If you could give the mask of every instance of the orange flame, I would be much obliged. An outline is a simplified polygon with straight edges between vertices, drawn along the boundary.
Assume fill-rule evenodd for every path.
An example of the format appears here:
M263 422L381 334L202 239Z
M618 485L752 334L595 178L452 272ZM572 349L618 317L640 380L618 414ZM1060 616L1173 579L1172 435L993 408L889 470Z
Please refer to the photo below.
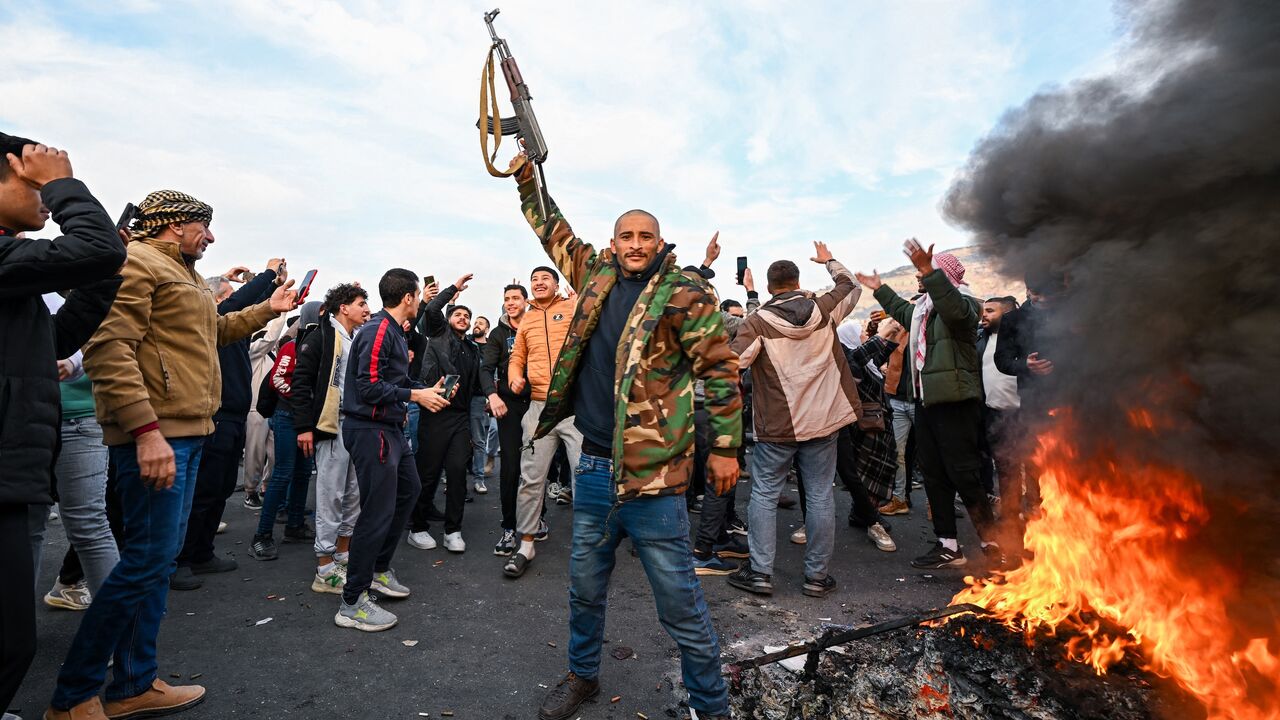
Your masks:
M1035 461L1040 470L1042 512L1026 525L1025 546L1034 556L1018 569L985 578L965 578L969 586L954 597L952 603L973 603L989 609L997 620L1031 638L1038 632L1069 634L1068 657L1091 665L1100 675L1130 653L1141 658L1144 668L1174 680L1204 704L1210 718L1245 720L1280 718L1280 657L1265 637L1242 637L1229 611L1241 588L1240 574L1201 554L1192 555L1199 534L1210 518L1200 483L1182 470L1120 457L1084 458L1070 441L1072 426L1070 413L1057 413L1053 427L1040 436ZM1134 427L1152 429L1158 425L1152 413L1142 409L1129 415ZM1269 634L1280 639L1280 622ZM1124 629L1119 635L1106 627Z

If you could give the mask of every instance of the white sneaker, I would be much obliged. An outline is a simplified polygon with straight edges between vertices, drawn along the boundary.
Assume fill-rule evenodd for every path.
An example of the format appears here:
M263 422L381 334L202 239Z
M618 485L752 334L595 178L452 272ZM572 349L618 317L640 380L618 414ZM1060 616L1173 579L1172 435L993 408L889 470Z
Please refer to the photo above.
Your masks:
M474 483L473 487L476 493L481 494L487 494L487 486L483 478L477 478Z
M227 529L228 525L225 521L219 522L219 524L215 534L223 534Z
M465 552L466 545L460 532L448 533L443 536L443 542L446 549L451 552L460 553Z
M407 540L408 544L416 548L426 550L435 549L437 546L437 541L426 531L409 533Z
M332 594L342 594L346 579L346 571L345 566L334 563L334 569L323 575L318 572L313 580L311 588L313 592Z
M803 545L807 543L807 535L805 526L801 526L790 535L790 542Z
M547 492L548 497L554 499L558 499L561 495L563 491L561 483L554 481L548 483Z
M86 581L82 579L74 585L65 585L55 580L54 586L43 598L44 603L50 607L79 611L87 610L92 601L91 594L88 589Z
M867 532L868 536L879 549L886 552L893 552L897 550L896 544L881 523L875 523L868 528Z

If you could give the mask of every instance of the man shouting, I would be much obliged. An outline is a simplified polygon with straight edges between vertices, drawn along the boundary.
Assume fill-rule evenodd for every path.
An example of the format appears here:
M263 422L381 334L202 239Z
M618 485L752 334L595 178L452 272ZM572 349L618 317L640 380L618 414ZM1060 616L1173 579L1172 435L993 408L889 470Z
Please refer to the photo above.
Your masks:
M630 535L654 593L659 619L680 648L684 684L690 694L689 705L702 718L729 717L727 689L720 672L720 649L694 569L684 494L694 465L694 382L704 380L712 433L708 477L720 495L738 480L736 449L741 441L741 401L737 386L737 359L730 347L715 295L698 275L681 271L670 246L662 240L658 220L643 210L631 210L617 219L610 247L600 252L576 237L554 203L547 198L548 219L540 216L531 165L524 164L517 175L524 214L552 260L580 296L534 437L544 436L570 415L584 437L574 496L574 522L570 572L569 673L547 694L538 714L542 720L573 718L582 702L597 694L609 578L622 534ZM526 162L518 155L511 168Z

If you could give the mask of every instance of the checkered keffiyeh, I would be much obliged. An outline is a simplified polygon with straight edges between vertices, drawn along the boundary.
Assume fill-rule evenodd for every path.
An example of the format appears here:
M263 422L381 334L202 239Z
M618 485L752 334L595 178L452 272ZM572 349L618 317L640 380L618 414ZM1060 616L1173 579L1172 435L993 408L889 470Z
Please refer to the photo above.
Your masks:
M914 347L913 361L917 376L924 368L927 346L926 328L929 317L933 309L932 298L926 293L919 301L914 311L911 330L914 336L911 343ZM942 272L956 289L968 285L964 282L965 268L962 262L952 253L940 253L933 256L932 265Z
M211 222L213 210L211 206L189 195L171 190L161 190L150 193L137 207L137 213L131 229L131 238L135 240L156 236L163 228L172 223L180 223L196 221Z

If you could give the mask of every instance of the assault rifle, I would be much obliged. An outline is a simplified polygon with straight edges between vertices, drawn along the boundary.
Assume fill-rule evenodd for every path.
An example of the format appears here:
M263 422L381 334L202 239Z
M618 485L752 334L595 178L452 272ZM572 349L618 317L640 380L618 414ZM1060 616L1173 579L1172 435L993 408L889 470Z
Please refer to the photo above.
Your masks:
M480 118L477 122L480 133L482 153L489 173L496 177L507 177L512 174L498 169L492 164L503 136L515 135L523 147L527 159L534 164L534 174L539 206L544 222L548 222L545 183L542 167L549 153L531 103L531 95L506 41L497 35L493 22L500 10L496 8L483 16L493 42L481 77ZM510 93L510 99L515 111L515 117L503 118L499 115L494 80L494 53L500 59L500 66ZM488 135L494 135L495 143L492 157L488 150Z

